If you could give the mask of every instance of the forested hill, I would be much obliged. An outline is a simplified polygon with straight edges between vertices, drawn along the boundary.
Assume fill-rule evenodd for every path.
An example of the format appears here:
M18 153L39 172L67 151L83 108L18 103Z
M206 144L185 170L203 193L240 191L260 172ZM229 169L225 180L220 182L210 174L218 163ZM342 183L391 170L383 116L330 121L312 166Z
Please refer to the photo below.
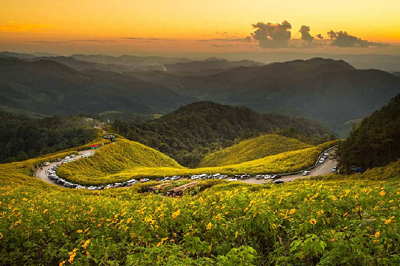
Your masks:
M274 114L258 114L247 108L222 105L211 102L199 102L180 107L181 108L156 120L144 122L127 122L115 121L114 126L115 131L131 140L137 141L160 151L176 159L180 164L191 167L196 167L205 154L222 148L229 147L241 140L265 133L277 133L285 136L297 138L305 142L315 144L334 138L329 130L316 122L305 118L293 118L286 116Z
M348 170L353 166L357 166L365 168L371 168L379 166L385 166L390 162L398 160L400 157L400 94L394 98L385 106L381 109L375 112L370 116L362 121L358 128L354 129L350 134L346 141L342 143L339 150L340 162L340 166Z
M93 119L78 116L64 117L58 116L41 119L32 119L22 115L10 114L0 110L0 163L19 161L62 150L79 146L90 142L97 136L97 132L92 126L97 123L91 120Z

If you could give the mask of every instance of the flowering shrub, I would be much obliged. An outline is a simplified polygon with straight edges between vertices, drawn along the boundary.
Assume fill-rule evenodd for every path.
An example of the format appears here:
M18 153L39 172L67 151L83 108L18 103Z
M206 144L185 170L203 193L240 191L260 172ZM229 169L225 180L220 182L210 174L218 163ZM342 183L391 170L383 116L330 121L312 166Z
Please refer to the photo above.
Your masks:
M369 180L367 174L357 179L346 177L339 179L303 180L280 185L254 185L222 181L196 194L188 193L179 198L162 197L152 193L139 193L145 184L123 189L113 189L95 192L66 189L46 184L27 175L23 164L0 164L0 265L57 265L83 264L170 265L321 265L398 265L400 261L399 222L400 181L398 172L384 171L391 179ZM399 167L390 166L395 171Z

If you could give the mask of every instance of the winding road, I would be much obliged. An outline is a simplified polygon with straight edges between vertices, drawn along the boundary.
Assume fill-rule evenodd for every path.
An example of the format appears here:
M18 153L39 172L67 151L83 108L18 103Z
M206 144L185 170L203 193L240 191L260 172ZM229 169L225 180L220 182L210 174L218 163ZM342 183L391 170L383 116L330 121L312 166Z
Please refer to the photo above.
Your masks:
M332 173L332 168L336 166L337 166L337 161L333 159L331 159L333 153L334 155L334 149L330 149L332 150L326 151L330 154L328 158L326 159L324 163L320 164L315 168L311 170L309 175L305 176L304 177L302 173L298 174L283 176L279 178L285 182L290 182L300 178L306 178L312 176L326 175L327 174ZM265 180L263 179L257 180L254 178L249 178L251 179L241 180L237 180L239 181L247 183L256 184L262 184L274 181L270 179L269 180Z
M45 172L51 169L58 164L60 163L58 162L53 162L49 164L51 165L46 166L42 166L42 169L38 168L35 173L35 177L47 183L58 185L56 183L49 179L48 174ZM94 154L95 152L95 150L86 150L82 151L79 151L78 154L80 155L78 155L73 158L70 159L73 161L80 159L83 156L90 156ZM60 158L63 159L65 158Z
M323 164L318 164L314 169L310 170L310 175L304 176L301 174L303 173L284 176L279 178L285 182L290 182L300 178L306 178L312 176L324 175L328 174L332 172L332 168L337 165L337 162L331 158L331 154L333 154L335 149L333 148L327 151L330 155ZM46 172L51 169L60 162L53 162L46 166L42 166L42 169L38 168L35 172L35 177L41 180L50 184L59 185L49 179L48 175ZM258 180L255 178L250 178L243 180L239 179L238 181L241 182L255 184L262 184L267 183L273 181L271 179L267 180L262 179ZM93 150L85 150L83 151L79 151L77 156L76 156L70 160L74 161L80 159L84 156L91 156L97 151Z

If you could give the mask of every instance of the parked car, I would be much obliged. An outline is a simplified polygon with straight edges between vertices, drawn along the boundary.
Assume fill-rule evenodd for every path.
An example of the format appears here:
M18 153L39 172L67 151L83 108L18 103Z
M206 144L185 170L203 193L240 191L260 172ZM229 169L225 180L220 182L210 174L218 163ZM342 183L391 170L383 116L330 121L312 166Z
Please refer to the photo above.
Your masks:
M271 176L271 179L275 179L273 180L281 178L281 175L275 175Z
M249 179L251 176L247 174L245 174L241 176L241 179Z
M332 168L332 171L333 173L337 171L337 167L336 166Z
M256 175L255 179L256 177L256 180L264 179L264 175Z
M306 176L310 174L310 171L304 171L303 174L303 176Z
M193 180L200 178L197 176L199 175L192 175L191 178Z
M282 180L276 180L272 182L275 184L280 184L285 182Z
M66 156L65 159L66 160L70 159L70 156Z
M142 183L144 183L150 181L150 179L146 178L144 178L139 181Z
M270 179L271 177L271 175L265 175L264 178L266 180Z
M215 175L214 173L213 178L220 178L218 177L222 175L218 173L216 174Z
M220 179L224 179L228 177L227 175L221 175L217 178Z
M324 163L325 161L324 157L323 159L322 157L319 161L320 164Z
M237 181L237 178L230 178L232 179L228 179L228 181Z
M43 165L45 166L49 166L50 164L50 162L44 162Z
M181 178L178 176L173 176L171 179L171 181L178 180Z

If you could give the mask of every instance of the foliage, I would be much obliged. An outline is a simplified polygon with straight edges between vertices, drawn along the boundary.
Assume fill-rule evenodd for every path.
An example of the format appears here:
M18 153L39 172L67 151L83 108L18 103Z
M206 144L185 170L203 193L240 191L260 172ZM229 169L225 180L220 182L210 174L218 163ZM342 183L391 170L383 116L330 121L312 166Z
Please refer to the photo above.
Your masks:
M95 192L67 189L44 183L25 174L23 169L36 161L0 165L0 264L5 265L93 265L122 265L255 265L399 265L400 253L398 220L400 216L399 205L400 188L398 167L400 161L396 162L397 167L388 169L385 173L394 177L386 180L369 180L366 174L357 179L317 180L303 180L277 186L272 185L253 185L236 182L230 183L223 181L195 195L185 195L179 198L161 197L151 193L139 193L144 184L122 189L113 189Z
M305 118L293 118L286 116L274 114L258 114L247 108L222 105L210 102L199 102L180 107L181 108L156 120L143 122L129 122L115 121L114 126L115 131L127 138L158 150L177 160L181 165L193 168L198 166L205 154L231 146L247 138L254 137L267 133L276 133L288 137L295 138L314 145L335 139L330 131L316 122Z
M303 149L313 147L310 145L297 140L273 134L268 134L243 141L231 147L206 155L200 163L198 167L203 167L220 166L236 164L257 159L290 151Z
M280 154L271 156L238 164L216 167L208 167L191 169L180 166L176 161L157 151L136 142L129 141L119 137L116 143L102 147L93 156L75 161L61 166L58 171L58 175L74 183L86 185L95 185L112 183L126 181L135 178L147 177L152 179L175 175L184 176L203 173L212 174L218 173L230 175L247 173L249 174L288 173L302 170L313 165L322 151L334 145L335 141L322 144L315 147L294 151L285 152Z
M32 119L25 116L12 114L0 111L0 146L0 163L27 160L27 159L79 146L88 143L97 136L97 130L92 129L96 122L90 121L90 118L80 117L76 116L66 117L57 116L41 119Z
M347 139L339 146L338 153L340 160L340 167L349 170L354 166L362 167L366 169L380 166L384 166L391 162L398 160L400 157L400 94L391 100L389 104L377 111L367 118L362 121L359 127L355 128Z

